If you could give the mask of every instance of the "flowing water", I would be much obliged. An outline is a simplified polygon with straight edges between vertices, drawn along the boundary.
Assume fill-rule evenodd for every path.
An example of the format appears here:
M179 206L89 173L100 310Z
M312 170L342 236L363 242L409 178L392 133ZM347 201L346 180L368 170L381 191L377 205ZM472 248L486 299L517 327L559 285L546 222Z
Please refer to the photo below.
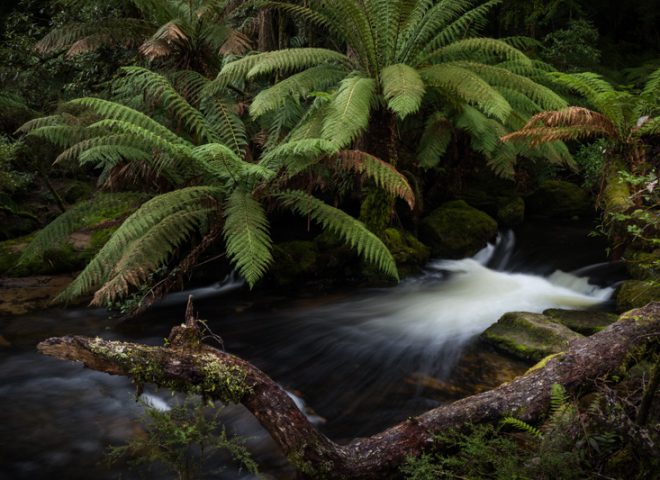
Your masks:
M479 343L476 337L504 313L519 310L540 312L548 308L606 308L619 274L611 264L597 263L602 259L600 245L584 239L584 229L544 226L544 236L521 231L519 248L512 232L503 233L497 241L468 260L430 262L422 275L405 281L395 288L342 292L320 296L283 297L265 292L256 295L246 292L240 279L230 278L211 286L171 295L139 320L121 323L102 310L51 310L0 320L0 332L12 345L0 350L0 479L69 478L134 478L133 473L120 466L108 467L100 463L108 444L122 444L141 428L136 420L142 407L134 401L134 390L128 380L86 370L79 366L38 355L33 346L50 335L79 334L157 344L182 317L185 299L192 293L202 317L207 319L212 330L222 336L226 348L260 367L289 390L295 401L326 434L338 440L371 434L401 420L460 397L491 388L525 371L528 365L503 358ZM280 479L288 475L286 464L266 434L240 406L225 409L225 420L233 431L250 437L248 444L263 468ZM165 392L149 391L144 399L158 409L168 409L174 400ZM228 467L223 478L249 478Z

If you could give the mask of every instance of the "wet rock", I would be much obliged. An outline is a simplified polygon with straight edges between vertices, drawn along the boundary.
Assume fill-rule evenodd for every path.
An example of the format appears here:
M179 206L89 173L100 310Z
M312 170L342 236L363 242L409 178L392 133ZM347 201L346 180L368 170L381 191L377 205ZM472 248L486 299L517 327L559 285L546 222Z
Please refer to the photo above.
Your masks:
M557 322L558 322L574 331L584 335L590 335L598 332L616 321L618 317L616 314L599 311L584 311L557 309L548 309L542 313Z
M538 361L549 355L566 350L571 341L583 336L554 321L550 317L540 314L524 312L512 312L506 314L482 334L482 339L499 349L516 357L534 361Z
M633 280L629 280L622 283L616 294L617 311L624 312L631 309L644 306L651 302L660 300L660 286L657 282L651 281Z
M75 275L59 275L57 276L39 276L16 278L6 278L0 279L0 315L20 315L32 311L47 308L54 297L62 291L73 279Z
M396 262L400 275L416 273L427 261L430 255L430 249L416 238L409 232L400 229L392 228L386 228L383 232L382 239L392 254Z
M431 247L432 255L444 258L462 258L473 255L487 244L489 240L497 235L497 222L487 214L470 206L465 201L459 200L445 203L422 220L420 230L420 237L423 242Z
M588 194L578 186L569 182L558 180L549 180L542 183L540 187L531 195L526 199L527 210L529 214L538 216L554 218L569 219L576 217L584 217L593 216L594 212L593 206Z
M631 276L635 279L642 280L660 279L660 249L656 249L651 252L639 251L628 248L625 253L624 256L626 268Z

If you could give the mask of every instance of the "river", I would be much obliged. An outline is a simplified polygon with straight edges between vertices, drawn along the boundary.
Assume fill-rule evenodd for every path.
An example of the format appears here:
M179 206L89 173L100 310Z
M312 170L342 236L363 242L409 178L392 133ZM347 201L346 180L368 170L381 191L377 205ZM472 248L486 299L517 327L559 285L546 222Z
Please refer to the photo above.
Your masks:
M248 292L239 279L232 278L192 291L200 315L223 340L225 348L259 366L309 407L308 415L328 436L339 441L374 433L408 417L450 401L491 388L524 372L530 365L502 357L479 342L477 335L507 311L542 311L548 308L608 308L613 285L623 277L619 266L604 263L604 242L586 236L588 226L568 224L527 226L514 232L502 232L496 245L490 245L473 258L456 261L433 260L418 277L407 279L394 288L323 293L304 293L285 296L280 292ZM76 309L52 309L16 317L0 318L0 333L12 346L0 349L0 480L45 478L78 479L142 478L124 465L107 466L103 461L106 446L124 444L130 436L140 432L139 418L143 407L135 401L135 389L127 379L109 376L37 354L34 345L51 335L80 334L159 345L173 324L181 322L187 293L173 295L137 320L122 322L104 310ZM270 439L242 407L226 407L224 417L230 430L249 437L247 443L264 472L274 478L287 478L291 472ZM148 389L146 399L163 409L178 400L167 392ZM244 479L251 478L229 466L217 478Z

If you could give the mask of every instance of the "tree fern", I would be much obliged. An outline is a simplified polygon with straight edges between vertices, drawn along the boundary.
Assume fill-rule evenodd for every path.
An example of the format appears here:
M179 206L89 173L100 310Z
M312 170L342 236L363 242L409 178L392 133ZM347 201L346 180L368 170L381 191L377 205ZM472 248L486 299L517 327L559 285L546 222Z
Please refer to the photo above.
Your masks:
M224 228L224 234L227 252L235 266L251 287L263 276L272 260L272 243L269 231L269 225L263 207L247 192L237 189L228 198L225 211L226 216Z
M352 247L367 261L378 267L381 271L398 280L398 274L395 262L390 252L380 239L370 231L360 222L339 209L330 206L312 196L300 191L290 190L275 195L283 204L301 215L310 217L321 224L323 228L332 232L341 238Z
M445 115L439 112L436 112L427 118L425 126L419 144L417 152L417 160L419 165L424 168L431 168L437 166L448 147L452 139L451 124Z

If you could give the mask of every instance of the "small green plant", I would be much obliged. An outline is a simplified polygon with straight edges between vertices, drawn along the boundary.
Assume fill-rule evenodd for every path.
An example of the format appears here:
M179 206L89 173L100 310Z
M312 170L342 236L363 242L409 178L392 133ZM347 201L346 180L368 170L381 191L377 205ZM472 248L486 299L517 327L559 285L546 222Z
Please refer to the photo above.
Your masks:
M221 408L211 408L198 397L191 395L170 410L162 411L144 402L145 413L142 419L145 430L144 434L134 436L126 446L110 447L107 456L110 463L126 460L131 466L145 466L149 470L156 466L162 466L175 473L178 480L190 480L204 477L210 471L205 471L216 460L220 452L227 452L242 468L254 474L258 474L258 467L246 448L242 439L230 436L219 418Z

